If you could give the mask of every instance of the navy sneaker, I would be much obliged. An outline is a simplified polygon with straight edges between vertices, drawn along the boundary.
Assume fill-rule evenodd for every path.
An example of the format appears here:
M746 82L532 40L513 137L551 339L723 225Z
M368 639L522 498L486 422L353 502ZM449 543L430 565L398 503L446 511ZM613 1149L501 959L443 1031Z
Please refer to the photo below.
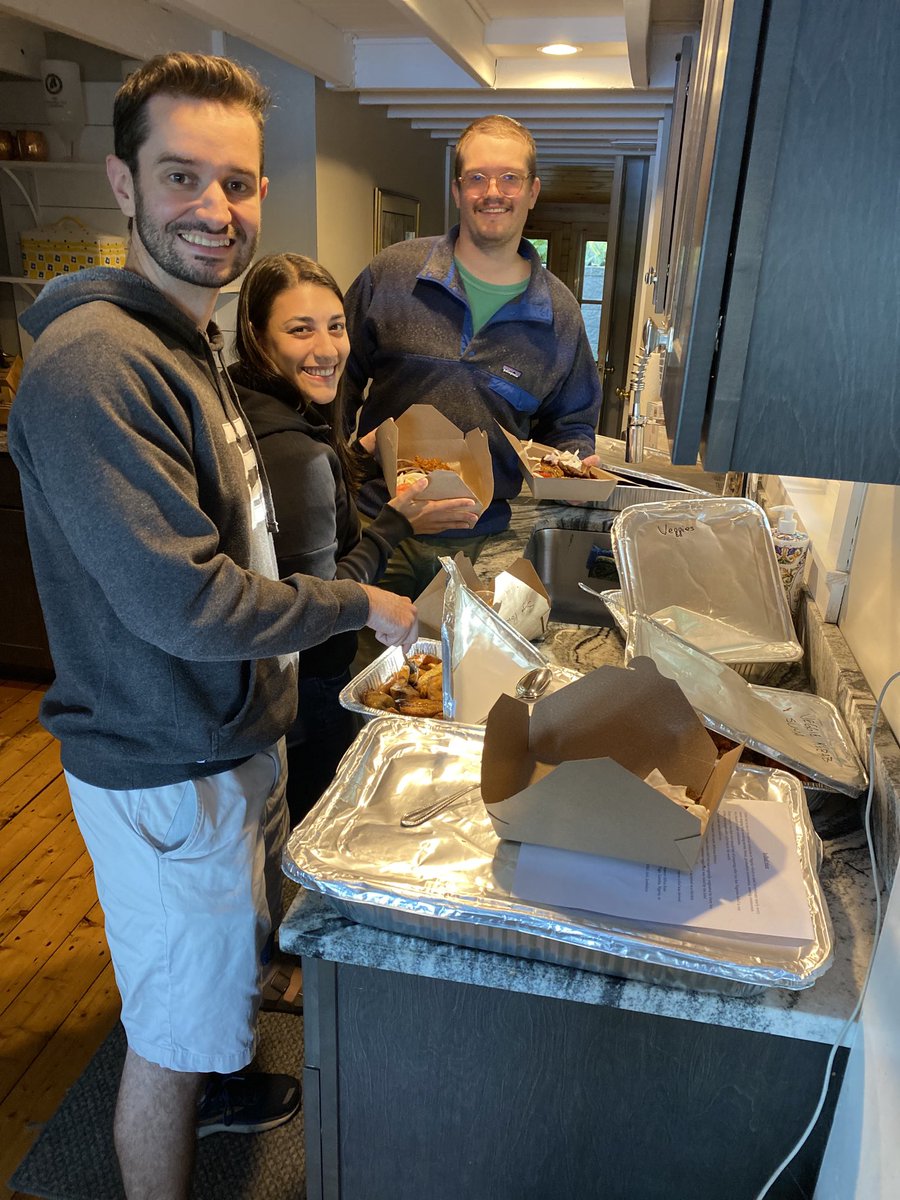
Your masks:
M243 1134L263 1132L277 1127L289 1121L299 1110L301 1102L301 1086L299 1080L287 1074L257 1073L252 1072L212 1076L207 1083L198 1104L196 1128L198 1138L221 1132L239 1133Z

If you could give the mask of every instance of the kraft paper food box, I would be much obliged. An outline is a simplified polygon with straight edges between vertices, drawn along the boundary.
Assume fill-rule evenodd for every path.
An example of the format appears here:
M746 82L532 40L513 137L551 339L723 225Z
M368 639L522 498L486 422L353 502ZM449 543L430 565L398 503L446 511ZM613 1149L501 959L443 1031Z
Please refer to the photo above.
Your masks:
M601 503L609 498L621 479L606 471L600 471L600 478L547 478L534 474L532 467L546 453L554 448L534 442L529 442L527 452L524 443L501 426L502 431L517 455L522 473L535 499L542 500L556 500L564 502L594 502Z
M482 582L469 558L460 551L454 556L454 560L467 587L496 609L497 592L504 593L505 585L518 583L526 599L511 612L501 596L499 613L516 629L531 640L546 632L550 608L549 596L532 564L524 559L517 559L499 573L493 586L488 587ZM440 571L431 582L415 600L420 636L440 639L444 596L447 580L446 572Z
M628 668L603 666L531 706L504 694L493 706L487 719L482 767L481 792L490 819L501 838L688 870L696 864L704 838L743 748L739 746L721 755L678 685L662 676L650 658L636 658ZM644 781L653 768L658 768L670 784L686 786L710 815L705 822Z
M376 454L391 496L396 495L398 459L434 458L460 466L458 470L438 470L430 473L428 485L420 495L429 499L472 498L479 516L487 508L493 497L493 470L487 435L483 430L471 430L465 435L432 405L413 405L397 418L385 420L376 432Z

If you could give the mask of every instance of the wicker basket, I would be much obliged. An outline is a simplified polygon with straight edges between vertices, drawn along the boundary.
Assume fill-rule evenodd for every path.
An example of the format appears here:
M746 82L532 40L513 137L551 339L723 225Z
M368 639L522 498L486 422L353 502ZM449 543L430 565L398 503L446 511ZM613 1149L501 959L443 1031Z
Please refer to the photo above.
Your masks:
M93 231L76 217L64 217L50 226L23 231L20 237L22 253L23 272L26 277L43 280L95 266L124 267L127 251L127 239L121 236Z

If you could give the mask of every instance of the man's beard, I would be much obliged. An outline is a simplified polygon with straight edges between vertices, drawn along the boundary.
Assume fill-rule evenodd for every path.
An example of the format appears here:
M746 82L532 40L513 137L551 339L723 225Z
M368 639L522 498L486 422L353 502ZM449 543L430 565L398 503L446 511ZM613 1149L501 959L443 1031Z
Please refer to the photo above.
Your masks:
M478 210L476 210L467 224L469 237L473 244L480 249L487 250L511 243L518 245L521 238L521 229L512 226L504 230L492 229L488 221L487 226L488 232L483 232L477 223Z
M137 190L135 198L135 227L141 242L150 256L163 271L179 281L202 287L221 288L240 276L252 261L258 242L258 230L251 239L237 226L228 229L234 234L233 256L229 262L185 260L179 252L178 245L202 252L202 247L193 248L189 243L180 241L178 232L196 232L212 236L212 231L198 223L176 222L161 227L146 214L141 193Z

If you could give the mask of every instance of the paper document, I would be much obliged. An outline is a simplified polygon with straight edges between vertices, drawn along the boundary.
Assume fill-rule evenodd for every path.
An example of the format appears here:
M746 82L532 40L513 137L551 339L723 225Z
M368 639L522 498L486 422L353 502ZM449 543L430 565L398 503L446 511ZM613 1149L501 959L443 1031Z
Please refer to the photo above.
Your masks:
M784 939L797 943L812 941L814 934L792 815L786 806L774 802L736 800L723 802L713 819L697 865L690 872L522 843L513 884L513 895L522 900L601 913L620 918L750 936L763 940Z

